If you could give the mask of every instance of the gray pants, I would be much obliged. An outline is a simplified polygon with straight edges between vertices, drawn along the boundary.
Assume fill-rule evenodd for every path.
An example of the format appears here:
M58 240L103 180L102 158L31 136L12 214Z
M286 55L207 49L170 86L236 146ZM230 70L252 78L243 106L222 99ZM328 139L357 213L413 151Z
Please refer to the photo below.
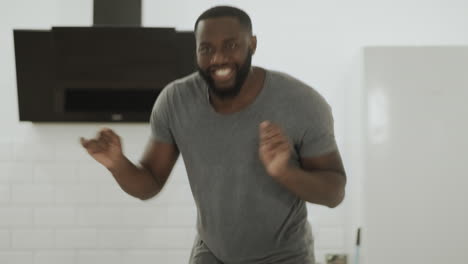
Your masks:
M222 264L224 263L214 256L203 241L197 235L194 242L189 260L189 264ZM315 258L313 248L313 240L310 241L312 248L306 255L292 256L289 258L283 258L265 262L266 261L261 261L261 263L265 263L298 264L315 264Z

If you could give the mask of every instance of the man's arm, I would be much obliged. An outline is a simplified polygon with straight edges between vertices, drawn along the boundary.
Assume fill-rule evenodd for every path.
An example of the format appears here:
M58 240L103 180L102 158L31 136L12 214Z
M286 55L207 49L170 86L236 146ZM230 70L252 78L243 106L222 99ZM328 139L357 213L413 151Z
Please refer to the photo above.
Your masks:
M301 167L296 167L288 163L291 155L292 148L286 136L279 126L268 121L260 123L260 139L259 154L262 161L268 174L302 199L309 202L328 206L329 207L335 207L341 203L344 197L345 191L346 177L339 152L335 151L318 157L309 158L301 157Z
M105 128L100 131L97 138L88 140L82 138L81 143L92 157L108 169L112 174L122 189L128 194L143 200L149 199L157 194L163 187L179 155L179 151L175 145L167 143L150 140L147 146L142 159L139 165L135 165L127 159L123 153L119 136L109 129Z
M319 157L309 158L301 158L301 167L295 167L289 166L282 176L277 177L277 180L285 186L291 191L298 195L302 199L312 203L324 205L333 208L339 205L343 201L345 194L346 176L338 150L333 152Z

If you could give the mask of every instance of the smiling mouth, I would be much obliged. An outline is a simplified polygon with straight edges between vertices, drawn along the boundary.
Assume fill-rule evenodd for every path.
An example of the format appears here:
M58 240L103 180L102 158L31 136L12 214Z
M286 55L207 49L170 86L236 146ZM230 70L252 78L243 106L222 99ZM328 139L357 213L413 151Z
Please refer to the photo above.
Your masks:
M218 68L215 70L211 71L211 75L214 81L219 82L225 82L231 80L233 77L235 72L232 68L228 67L221 67L223 68Z

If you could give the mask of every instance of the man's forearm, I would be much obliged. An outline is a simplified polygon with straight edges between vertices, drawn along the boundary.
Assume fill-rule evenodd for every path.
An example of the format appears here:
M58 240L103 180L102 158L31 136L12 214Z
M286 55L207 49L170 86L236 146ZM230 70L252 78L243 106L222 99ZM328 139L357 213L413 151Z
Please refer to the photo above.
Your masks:
M155 195L160 191L162 187L162 183L158 183L155 177L146 169L142 166L138 166L129 161L124 155L121 161L117 162L113 167L108 169L112 174L120 186L124 191L130 195L138 198L143 200L151 198Z
M340 204L344 197L345 193L344 187L346 183L346 178L341 173L333 171L318 170L314 171L307 171L298 167L290 167L282 176L276 179L287 188L304 200L312 203L324 205L333 208Z

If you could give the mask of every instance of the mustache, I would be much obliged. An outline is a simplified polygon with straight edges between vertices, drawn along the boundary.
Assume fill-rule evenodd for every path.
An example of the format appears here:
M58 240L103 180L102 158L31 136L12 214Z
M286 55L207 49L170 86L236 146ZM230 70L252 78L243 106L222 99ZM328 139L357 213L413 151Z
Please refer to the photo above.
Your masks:
M209 73L213 71L214 69L219 68L221 68L230 65L229 63L218 64L212 65L205 69L202 69L199 65L197 60L195 57L195 63L197 71L201 73ZM253 54L252 50L249 49L247 56L243 64L241 65L233 64L234 68L238 71L244 66L247 64L251 64L251 62ZM206 75L205 75L203 76L208 76Z
M212 65L205 69L202 69L197 63L197 68L200 75L205 81L209 89L212 93L220 98L231 98L237 95L240 91L247 77L251 67L252 54L253 53L249 51L245 60L241 65L233 63L233 66L236 70L235 82L233 86L228 89L218 89L215 84L213 79L210 73L215 69L228 65L232 65L229 63L225 63L216 65Z

